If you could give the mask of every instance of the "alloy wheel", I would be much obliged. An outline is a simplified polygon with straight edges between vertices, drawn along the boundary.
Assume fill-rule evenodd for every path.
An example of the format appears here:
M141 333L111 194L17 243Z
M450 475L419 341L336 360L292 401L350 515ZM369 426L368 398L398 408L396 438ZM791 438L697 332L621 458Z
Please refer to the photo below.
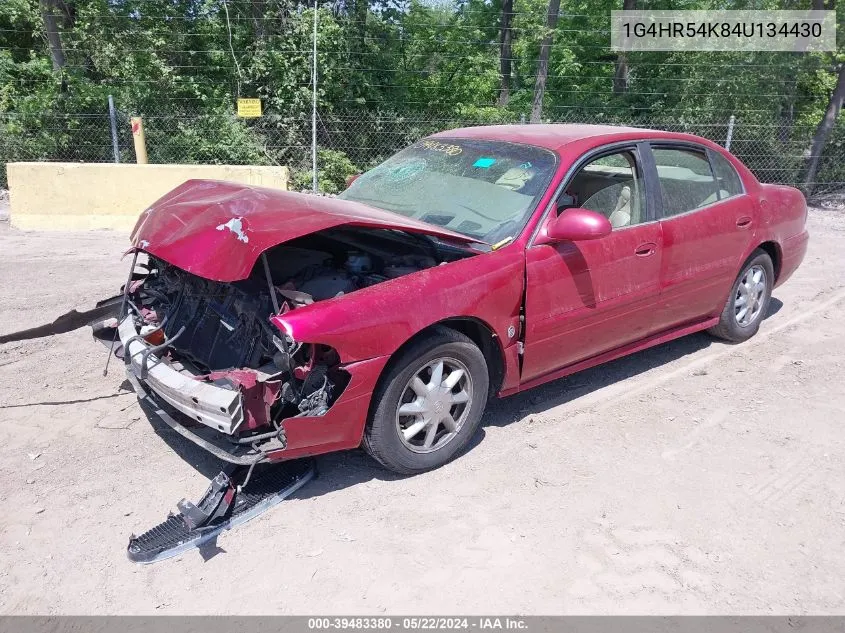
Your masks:
M472 399L472 378L466 366L455 358L437 358L427 363L414 372L402 392L396 412L396 428L400 439L405 447L414 452L427 453L441 449L455 438L468 417Z
M753 324L759 317L763 308L767 287L767 281L766 272L761 265L754 265L747 270L740 281L734 299L734 313L737 324L742 327L747 327Z

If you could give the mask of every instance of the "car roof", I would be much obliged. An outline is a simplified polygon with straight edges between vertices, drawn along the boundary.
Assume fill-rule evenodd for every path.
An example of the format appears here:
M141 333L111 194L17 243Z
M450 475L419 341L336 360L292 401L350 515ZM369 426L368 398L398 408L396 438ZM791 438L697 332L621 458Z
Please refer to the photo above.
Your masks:
M532 145L552 150L558 150L563 146L576 141L594 140L593 146L612 142L641 139L659 139L691 141L707 145L713 145L705 139L693 135L641 128L610 125L576 124L513 124L505 125L467 127L443 131L435 134L431 138L466 138L505 141Z

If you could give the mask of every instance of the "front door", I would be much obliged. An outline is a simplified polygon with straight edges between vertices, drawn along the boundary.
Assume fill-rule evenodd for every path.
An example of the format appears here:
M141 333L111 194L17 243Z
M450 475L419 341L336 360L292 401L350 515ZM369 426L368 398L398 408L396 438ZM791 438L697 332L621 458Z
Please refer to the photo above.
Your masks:
M569 181L562 195L568 205L585 208L604 214L614 227L610 235L594 240L533 245L526 250L525 342L522 381L531 380L560 368L647 336L654 331L653 309L659 294L659 276L662 251L661 227L654 219L652 205L647 203L640 152L636 145L611 150L588 161Z

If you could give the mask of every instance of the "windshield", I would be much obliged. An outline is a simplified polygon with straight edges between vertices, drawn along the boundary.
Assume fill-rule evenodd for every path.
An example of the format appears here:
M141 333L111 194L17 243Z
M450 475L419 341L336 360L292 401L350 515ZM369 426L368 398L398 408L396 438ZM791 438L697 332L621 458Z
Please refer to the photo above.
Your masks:
M553 175L556 159L552 152L536 147L499 141L467 139L425 139L401 151L373 169L361 175L339 197L387 210L449 229L490 244L516 237L523 228Z

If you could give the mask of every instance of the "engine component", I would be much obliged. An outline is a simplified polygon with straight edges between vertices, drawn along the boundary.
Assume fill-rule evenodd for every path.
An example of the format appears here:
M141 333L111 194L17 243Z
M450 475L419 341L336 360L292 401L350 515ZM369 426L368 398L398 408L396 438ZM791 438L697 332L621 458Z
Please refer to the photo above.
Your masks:
M272 302L267 291L247 284L228 284L202 279L163 263L158 263L157 274L150 276L144 286L144 294L162 320L165 336L168 340L184 327L185 331L173 348L178 353L197 363L201 368L211 371L236 367L258 367L270 361L277 348L272 344L273 329L266 320L273 314ZM141 323L142 328L150 324Z
M327 268L324 274L314 277L302 283L299 287L300 291L308 294L316 301L328 299L356 290L357 287L352 278L342 271L333 271Z

